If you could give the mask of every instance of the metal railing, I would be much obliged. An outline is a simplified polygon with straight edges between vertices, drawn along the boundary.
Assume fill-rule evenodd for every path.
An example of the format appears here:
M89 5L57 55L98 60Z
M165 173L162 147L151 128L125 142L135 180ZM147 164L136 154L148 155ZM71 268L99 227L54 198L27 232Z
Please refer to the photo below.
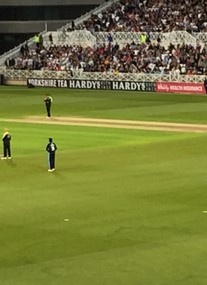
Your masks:
M86 20L90 18L91 14L97 14L111 6L114 3L116 3L120 1L121 0L112 0L102 4L96 8L85 14L75 20L74 21L75 25L79 25L80 24ZM7 52L0 56L0 66L4 65L4 63L6 60L6 59L14 57L14 56L19 54L19 51L22 45L28 44L28 46L31 46L33 43L33 38L31 38L26 41L17 46L16 46L11 50L7 51ZM61 32L61 31L70 27L71 26L71 22L63 26L60 29L56 30ZM47 31L47 28L45 28L42 32L38 33L41 34L44 39L44 35Z
M207 33L198 33L190 34L185 31L174 31L169 33L155 32L151 32L147 34L151 42L156 42L160 39L160 44L167 48L171 44L177 45L178 44L190 44L195 47L198 43L204 45L207 41ZM141 43L141 38L142 32L110 32L111 37L113 41L113 43L117 43L122 46L133 42L137 43ZM88 41L88 36L90 34L96 38L96 46L108 42L108 38L109 32L92 32L87 31L88 35L84 35L81 38L83 42ZM56 38L55 44L66 44L71 45L71 37L73 32L64 33L61 31L54 33ZM81 31L76 31L76 33L81 32ZM90 47L91 46L95 43L91 43Z
M29 48L30 47L34 44L33 39L34 38L31 38L29 39L17 46L5 53L1 56L0 57L0 66L4 65L4 64L6 60L6 59L14 57L18 55L20 50L21 46L27 44ZM43 35L46 31L45 29L44 31L43 31L38 35Z
M102 4L96 8L92 10L89 12L88 12L75 20L74 21L75 26L77 26L79 25L90 18L92 14L96 15L100 13L100 12L105 10L113 4L116 3L117 3L121 0L112 0L108 1ZM66 30L69 28L71 28L71 23L69 23L59 29L57 29L57 31L61 31Z
M14 80L25 81L29 78L50 79L71 79L94 80L107 80L111 81L115 80L120 81L130 81L153 82L160 81L171 82L175 82L198 83L203 83L205 79L205 75L181 75L177 73L173 72L166 74L155 74L133 73L122 73L114 74L110 72L105 73L97 72L82 72L79 70L74 71L73 73L64 71L50 71L44 70L36 71L22 70L4 69L0 69L0 73L4 75L5 81Z

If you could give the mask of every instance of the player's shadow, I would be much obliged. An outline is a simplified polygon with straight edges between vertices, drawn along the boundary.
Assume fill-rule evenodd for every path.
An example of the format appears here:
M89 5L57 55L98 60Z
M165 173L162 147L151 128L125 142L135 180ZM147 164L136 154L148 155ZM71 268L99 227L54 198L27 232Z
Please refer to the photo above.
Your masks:
M59 179L63 179L63 176L59 170L54 170L56 171L49 173L52 175L58 178Z
M13 167L13 168L17 166L13 159L9 159L11 160L7 159L6 162L8 166Z
M50 175L56 178L56 179L62 181L60 180L65 180L65 176L64 175L61 171L61 169L57 168L56 170L52 172L48 172L49 177Z
M43 172L48 173L49 178L50 176L53 177L58 177L56 178L61 180L64 179L64 175L62 175L61 171L58 169L54 170L56 171L50 172L44 167L42 166L36 166L36 170L38 171L41 170Z

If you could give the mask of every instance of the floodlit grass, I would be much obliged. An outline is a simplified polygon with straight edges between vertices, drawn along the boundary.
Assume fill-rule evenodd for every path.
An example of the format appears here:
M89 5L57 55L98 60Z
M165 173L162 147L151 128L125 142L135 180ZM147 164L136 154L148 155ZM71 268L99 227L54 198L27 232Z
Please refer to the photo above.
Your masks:
M92 285L147 285L151 284L166 285L203 285L207 283L206 264L206 214L202 212L207 209L206 203L207 195L207 155L206 151L207 133L185 133L131 130L85 127L7 123L0 121L0 128L8 127L12 134L13 160L0 161L0 194L1 198L0 217L0 285L58 285ZM127 92L106 92L67 90L12 88L0 87L0 118L13 118L31 115L45 115L43 97L46 92L50 92L54 98L53 114L58 115L137 120L207 123L206 96L172 95L163 95ZM45 147L49 136L53 137L58 146L56 172L47 173L47 158Z
M40 88L30 89L23 87L0 87L0 115L6 117L16 116L14 117L33 115L41 115L45 114L45 109L43 104L43 100L46 93L50 93L54 97L53 112L56 116L77 116L103 118L137 120L156 121L181 122L198 123L207 123L207 96L191 95L165 94L116 91L79 90Z

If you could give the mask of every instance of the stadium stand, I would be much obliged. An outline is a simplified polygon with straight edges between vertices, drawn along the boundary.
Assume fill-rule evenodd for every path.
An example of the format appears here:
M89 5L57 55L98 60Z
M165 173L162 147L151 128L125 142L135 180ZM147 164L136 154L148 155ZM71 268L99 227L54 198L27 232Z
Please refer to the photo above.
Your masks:
M148 32L167 32L184 30L190 33L197 32L207 32L206 5L206 0L159 0L161 1L153 0L121 0L120 2L114 3L111 7L97 15L92 15L88 21L85 21L76 28L81 29L85 28L91 31L97 32L100 31L104 31L111 32L109 31Z
M154 0L123 0L108 2L99 9L95 10L78 20L67 24L56 32L43 33L43 44L37 47L30 45L28 50L19 53L18 56L12 56L5 61L7 69L21 70L62 71L71 72L78 71L78 74L95 72L116 74L120 73L163 74L200 75L207 75L207 32L206 9L205 0L162 0L158 1Z
M103 3L96 8L76 19L73 20L75 21L69 21L67 25L64 26L58 30L59 34L63 34L62 33L61 31L65 29L64 28L70 27L72 23L75 23L76 27L77 26L84 21L90 18L91 14L91 13L96 14L110 6L112 1L114 3L120 0L112 0L108 2L104 2L102 1L104 0L98 0ZM16 55L19 55L19 51L22 45L25 45L23 44L27 43L29 47L32 46L33 42L33 38L29 38L29 39L19 45L14 47L13 49L8 51L2 55L0 57L0 66L4 65L5 60L14 57L16 57ZM42 28L43 29L39 30L40 34L44 37L47 32L47 30ZM33 32L33 37L34 35L38 32ZM15 3L15 0L9 0L13 2L14 1ZM25 24L24 22L24 26L28 26ZM54 30L50 30L48 31L53 31L54 33ZM15 26L20 24L17 23ZM40 2L41 2L41 0L37 0ZM4 5L2 4L4 3L0 4L0 5ZM21 0L17 0L20 1L21 3ZM46 1L50 2L49 0ZM29 1L32 2L32 0ZM81 0L79 0L80 3Z
M110 72L135 73L139 72L143 73L168 73L172 71L182 74L205 74L207 70L207 44L201 48L200 44L195 47L185 44L175 46L171 44L168 48L163 47L158 42L154 44L146 43L137 44L133 42L120 48L118 44L107 43L97 47L82 47L81 45L61 46L52 45L47 48L43 46L38 48L25 51L23 54L10 62L6 62L7 67L16 69L66 71L72 71L76 69L82 70L84 72Z
M50 31L55 30L65 25L70 21L74 20L84 14L90 11L101 4L105 2L105 0L36 0L0 0L0 54L5 52L17 45L22 43L26 40L30 38L36 33L41 32L46 29Z

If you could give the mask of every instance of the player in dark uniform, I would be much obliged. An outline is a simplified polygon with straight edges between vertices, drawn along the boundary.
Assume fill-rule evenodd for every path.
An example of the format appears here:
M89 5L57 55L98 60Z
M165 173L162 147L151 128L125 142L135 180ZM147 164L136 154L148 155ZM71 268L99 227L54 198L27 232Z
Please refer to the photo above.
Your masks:
M53 100L53 98L48 94L47 94L44 100L46 108L47 114L48 119L50 116L51 118L51 108Z
M49 168L48 171L51 172L55 170L55 153L57 149L57 147L55 143L54 143L52 138L49 138L49 141L46 147L46 151L48 152L48 164Z
M3 157L0 159L11 159L11 148L10 143L11 139L11 135L8 130L9 129L5 129L3 135L2 139L3 143Z

